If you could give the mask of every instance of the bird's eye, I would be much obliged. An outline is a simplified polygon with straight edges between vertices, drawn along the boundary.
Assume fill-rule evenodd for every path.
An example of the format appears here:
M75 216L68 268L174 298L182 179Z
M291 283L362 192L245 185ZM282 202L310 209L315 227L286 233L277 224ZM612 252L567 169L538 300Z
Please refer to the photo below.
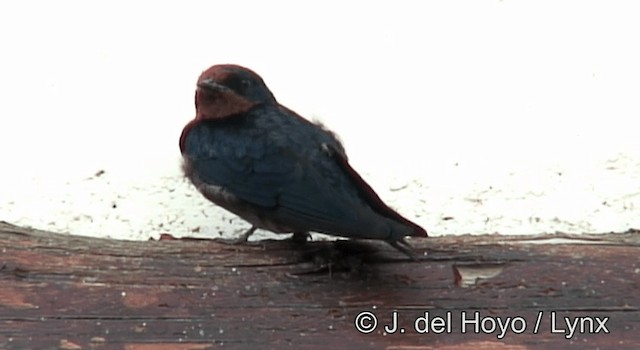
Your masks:
M237 92L241 94L243 94L248 91L249 91L252 86L251 80L247 79L243 79L239 77L235 76L226 81L225 84L226 85Z

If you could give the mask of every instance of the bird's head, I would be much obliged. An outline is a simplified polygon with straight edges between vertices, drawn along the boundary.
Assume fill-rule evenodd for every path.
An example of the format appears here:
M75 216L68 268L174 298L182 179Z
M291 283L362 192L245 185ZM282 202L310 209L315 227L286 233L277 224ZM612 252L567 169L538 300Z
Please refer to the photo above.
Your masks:
M276 103L276 100L265 84L261 77L249 69L236 65L224 64L226 65L215 65L204 71L198 79L195 100L197 114L196 119L223 119L237 114L246 112L258 104Z

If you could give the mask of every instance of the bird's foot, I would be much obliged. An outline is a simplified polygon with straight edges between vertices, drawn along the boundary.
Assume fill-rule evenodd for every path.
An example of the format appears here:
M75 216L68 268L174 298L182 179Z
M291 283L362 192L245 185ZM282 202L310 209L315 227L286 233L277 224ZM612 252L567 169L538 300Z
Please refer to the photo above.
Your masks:
M256 226L253 226L243 233L237 238L233 239L223 239L221 238L216 240L227 244L234 245L239 245L247 243L249 237L254 233L257 228Z
M295 243L299 243L300 244L305 243L312 238L311 234L308 232L294 232L292 236L291 237L291 241Z
M389 244L401 252L408 256L411 260L415 261L419 260L417 256L413 250L410 244L403 238L396 240L391 240L387 241Z

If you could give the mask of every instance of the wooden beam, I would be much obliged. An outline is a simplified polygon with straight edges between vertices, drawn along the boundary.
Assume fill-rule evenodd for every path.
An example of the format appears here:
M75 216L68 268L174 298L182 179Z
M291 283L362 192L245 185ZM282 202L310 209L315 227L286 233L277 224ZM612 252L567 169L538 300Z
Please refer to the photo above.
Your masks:
M381 242L318 241L302 244L289 241L266 241L245 245L230 245L210 240L123 241L82 237L21 228L0 221L0 349L209 349L221 347L255 349L342 349L529 349L574 348L640 349L640 233L634 230L623 234L524 236L483 235L438 237L410 241L422 259L413 261ZM357 319L365 332L356 329Z

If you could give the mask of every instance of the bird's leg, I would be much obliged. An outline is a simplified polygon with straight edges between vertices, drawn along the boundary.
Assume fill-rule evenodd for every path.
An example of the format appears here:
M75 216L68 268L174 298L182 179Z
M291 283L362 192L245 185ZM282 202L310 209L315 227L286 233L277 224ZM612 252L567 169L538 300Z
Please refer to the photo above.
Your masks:
M218 238L214 240L227 244L233 245L237 245L247 243L249 236L250 236L254 233L257 228L256 226L253 226L241 234L238 238L232 239Z
M291 241L297 243L304 243L308 240L312 238L311 234L308 232L294 232L292 236L291 237Z
M254 233L257 228L256 226L253 226L250 228L233 241L233 244L242 244L247 242L249 237Z
M414 261L418 261L419 260L415 253L412 249L411 245L403 238L396 240L388 240L387 242L392 246L409 257L410 259Z

